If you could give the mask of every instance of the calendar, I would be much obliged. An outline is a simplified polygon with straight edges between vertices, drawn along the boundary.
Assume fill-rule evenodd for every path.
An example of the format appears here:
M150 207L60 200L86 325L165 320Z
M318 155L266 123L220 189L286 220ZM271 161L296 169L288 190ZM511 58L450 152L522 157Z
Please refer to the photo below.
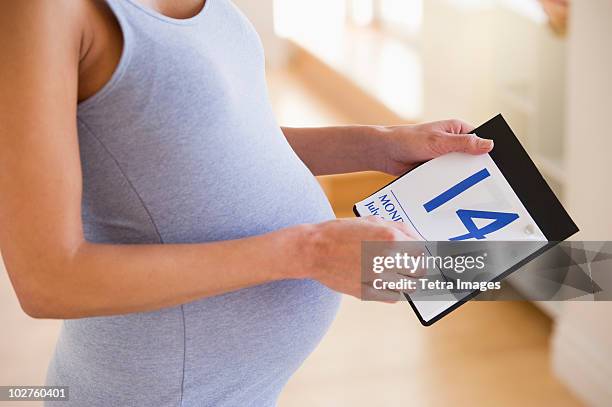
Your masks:
M491 153L477 156L460 153L451 153L437 158L418 166L354 205L354 211L357 216L376 216L386 220L405 223L419 239L434 242L478 242L495 241L512 242L521 241L534 243L521 246L521 250L504 259L503 266L492 279L501 279L542 252L548 244L564 240L576 233L578 229L536 167L503 117L499 115L473 131L480 137L494 140L495 146ZM420 301L416 292L407 298L423 324L429 325L459 306L468 299L459 300L454 296L443 297L436 301Z

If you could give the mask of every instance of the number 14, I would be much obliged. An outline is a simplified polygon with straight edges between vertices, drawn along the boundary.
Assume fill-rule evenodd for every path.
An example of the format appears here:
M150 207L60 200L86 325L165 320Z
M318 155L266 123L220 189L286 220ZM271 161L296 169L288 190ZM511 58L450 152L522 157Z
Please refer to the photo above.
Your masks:
M487 235L503 228L520 217L515 213L484 211L476 210L458 209L456 212L459 218L469 233L454 237L448 239L454 241L466 240L473 238L480 240L485 239ZM448 189L426 203L423 206L428 213L436 209L487 178L491 176L489 172L486 168L477 172ZM482 228L478 228L473 219L488 219L492 221Z

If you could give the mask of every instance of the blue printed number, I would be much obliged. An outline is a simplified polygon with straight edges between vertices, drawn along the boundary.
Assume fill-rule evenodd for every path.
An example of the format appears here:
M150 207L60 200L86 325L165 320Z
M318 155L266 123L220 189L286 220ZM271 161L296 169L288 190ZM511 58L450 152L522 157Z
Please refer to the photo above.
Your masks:
M449 238L449 240L454 241L465 240L473 238L478 239L485 239L486 235L494 232L506 226L518 218L518 214L512 213L471 210L460 209L457 211L457 215L465 226L469 233L455 237ZM472 219L489 219L494 220L482 228L478 228Z
M466 234L450 238L448 239L454 241L472 239L485 239L487 235L503 228L520 217L515 213L484 211L474 210L458 209L456 213L461 221L468 231ZM486 168L477 172L440 194L423 205L424 209L429 213L453 199L477 184L491 176L489 172ZM472 219L490 219L492 221L482 228L478 228Z
M431 212L464 192L475 185L479 183L490 176L489 171L485 168L466 178L423 205L427 212Z

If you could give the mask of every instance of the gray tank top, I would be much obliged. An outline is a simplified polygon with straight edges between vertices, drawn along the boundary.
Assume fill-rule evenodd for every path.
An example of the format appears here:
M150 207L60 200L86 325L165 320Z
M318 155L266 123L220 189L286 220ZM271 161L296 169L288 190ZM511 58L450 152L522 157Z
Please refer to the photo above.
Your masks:
M183 20L169 18L142 6L135 0L107 0L123 31L124 45L120 61L110 81L96 94L79 105L77 121L83 176L83 220L86 238L91 242L118 243L186 243L219 241L261 234L296 224L320 222L332 218L333 213L315 178L291 149L273 116L267 94L262 46L252 26L229 0L208 0L199 15ZM316 346L334 319L340 296L312 280L288 280L250 288L154 312L65 321L48 374L48 384L70 386L70 406L272 406L287 380Z

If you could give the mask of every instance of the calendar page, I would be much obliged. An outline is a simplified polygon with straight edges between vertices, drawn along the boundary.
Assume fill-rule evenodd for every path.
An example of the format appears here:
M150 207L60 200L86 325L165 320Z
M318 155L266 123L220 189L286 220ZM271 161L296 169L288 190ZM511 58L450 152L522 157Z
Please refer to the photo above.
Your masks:
M410 226L416 235L425 240L433 241L483 239L510 240L546 240L545 236L502 174L489 154L476 156L459 153L451 153L425 163L366 199L357 203L356 208L360 216L378 216L387 220L403 222Z
M425 241L440 242L451 242L522 241L535 243L520 246L520 251L514 247L498 261L498 266L492 279L506 275L507 271L539 251L550 241L562 241L575 233L578 229L543 178L504 119L500 114L474 131L480 137L493 139L496 144L492 153L476 156L460 153L451 153L422 164L356 204L353 211L359 216L377 216L390 221L402 222L409 226L417 237ZM420 298L421 292L410 293L409 299L421 322L428 325L458 306L463 301L450 293L438 293L437 298ZM440 271L428 270L428 274Z

